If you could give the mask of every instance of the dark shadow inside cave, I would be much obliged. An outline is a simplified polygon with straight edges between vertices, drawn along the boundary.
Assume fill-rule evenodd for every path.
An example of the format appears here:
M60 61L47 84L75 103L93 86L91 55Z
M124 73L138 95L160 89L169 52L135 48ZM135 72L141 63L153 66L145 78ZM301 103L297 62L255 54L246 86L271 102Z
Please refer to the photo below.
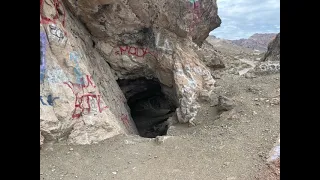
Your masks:
M131 115L134 122L138 130L140 136L149 138L153 138L157 136L161 136L166 135L169 125L167 121L168 118L174 115L176 108L173 101L167 96L162 92L160 84L158 80L154 79L139 78L132 80L118 80L118 83L126 98L131 111Z

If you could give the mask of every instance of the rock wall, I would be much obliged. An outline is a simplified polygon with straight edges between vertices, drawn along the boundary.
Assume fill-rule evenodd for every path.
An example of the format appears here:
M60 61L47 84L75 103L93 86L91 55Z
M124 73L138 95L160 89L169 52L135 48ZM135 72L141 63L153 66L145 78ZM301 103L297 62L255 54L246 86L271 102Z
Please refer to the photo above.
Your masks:
M89 144L98 142L121 133L138 133L130 115L130 110L116 80L121 79L134 79L142 77L159 79L164 93L175 97L179 107L176 111L179 122L191 124L199 108L198 99L202 96L205 100L213 90L214 81L209 70L199 58L193 47L201 45L208 35L210 31L219 26L221 21L217 14L216 0L189 1L185 0L168 1L164 0L41 0L40 11L40 144L51 141L64 140L74 144Z
M280 33L278 33L276 37L270 42L268 46L268 50L264 56L261 60L261 62L257 64L255 70L254 68L254 73L257 74L266 74L279 73L280 71Z
M266 53L262 60L263 61L280 61L280 33L278 33L276 37L269 43L267 52Z

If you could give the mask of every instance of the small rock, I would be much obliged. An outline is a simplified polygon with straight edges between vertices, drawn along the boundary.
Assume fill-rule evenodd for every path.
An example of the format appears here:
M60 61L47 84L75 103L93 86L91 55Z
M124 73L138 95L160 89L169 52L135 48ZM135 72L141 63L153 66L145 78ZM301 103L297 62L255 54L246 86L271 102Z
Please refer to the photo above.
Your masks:
M253 110L253 115L256 115L258 113L254 111Z
M221 96L221 94L218 98L218 108L219 110L228 111L234 108L235 106L235 105L234 101L224 96Z
M68 150L72 151L75 149L71 148Z
M125 140L125 144L128 145L132 145L136 143L130 140Z
M158 158L158 156L154 156L154 158Z
M223 165L223 167L227 167L230 163L231 162L224 162Z
M114 175L118 173L115 171L111 173L114 174Z
M217 74L215 74L212 76L216 79L221 79L221 75L216 73Z
M270 103L275 105L279 105L280 103L280 99L278 98L272 98Z
M254 101L259 101L259 99L257 98L255 98Z
M245 78L249 79L256 78L256 76L251 73L246 73L245 76Z
M164 143L165 140L173 136L158 136L155 138L155 142L158 144L160 144Z

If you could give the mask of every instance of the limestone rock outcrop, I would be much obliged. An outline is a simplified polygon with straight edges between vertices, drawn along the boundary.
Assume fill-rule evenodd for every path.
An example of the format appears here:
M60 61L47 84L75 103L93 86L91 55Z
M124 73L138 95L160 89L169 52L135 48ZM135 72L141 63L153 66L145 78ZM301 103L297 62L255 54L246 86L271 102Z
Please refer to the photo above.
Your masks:
M164 94L174 97L178 106L176 113L179 122L191 124L199 109L198 98L210 96L215 82L210 72L193 47L201 45L211 31L220 25L221 21L217 14L216 0L189 1L185 0L65 0L42 0L40 7L40 144L51 141L66 140L70 143L77 144L88 144L95 143L122 133L129 134L137 134L137 129L131 117L127 101L116 80L131 79L136 79L141 77L158 79Z
M255 68L254 71L255 74L266 74L279 73L280 71L280 33L278 33L276 37L270 42L268 46L268 50L265 54L263 58L262 57L261 62L258 63Z
M263 61L280 61L280 33L278 33L276 37L269 43L268 48L268 49L262 60Z

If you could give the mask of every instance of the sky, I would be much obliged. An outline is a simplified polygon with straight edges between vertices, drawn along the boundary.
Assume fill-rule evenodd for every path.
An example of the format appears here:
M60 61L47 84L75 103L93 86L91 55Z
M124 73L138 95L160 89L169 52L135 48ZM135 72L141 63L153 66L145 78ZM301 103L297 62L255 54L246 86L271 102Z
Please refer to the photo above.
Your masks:
M276 33L280 32L280 0L217 0L218 8L218 14L222 21L221 25L217 28L210 32L210 34L220 38L232 40L244 38L247 38L255 33Z

